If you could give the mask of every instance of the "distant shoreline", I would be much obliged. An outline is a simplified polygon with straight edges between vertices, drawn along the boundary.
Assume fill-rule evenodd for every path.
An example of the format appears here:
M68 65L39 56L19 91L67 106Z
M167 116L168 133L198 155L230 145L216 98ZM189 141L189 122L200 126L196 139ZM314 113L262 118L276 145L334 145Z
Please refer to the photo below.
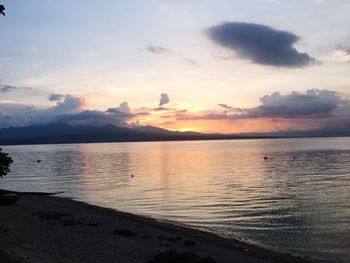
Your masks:
M0 129L0 145L23 145L56 144L93 143L131 142L168 141L183 141L206 140L223 140L246 139L305 138L334 137L350 137L350 131L320 131L316 130L302 131L256 132L231 134L211 133L201 133L189 131L182 132L176 131L172 131L152 126L128 127L121 127L112 125L98 126L73 126L68 124L58 123L53 123L46 125L41 125L21 127L12 127Z
M209 257L219 262L301 262L312 262L302 258L273 251L235 240L223 238L212 234L173 224L97 206L65 198L52 196L45 194L26 193L21 195L19 202L13 206L0 206L1 215L0 220L0 247L7 253L23 261L19 262L72 262L73 258L75 262L146 262L158 254L171 250L175 250L179 253L190 252L199 257Z
M43 145L49 145L80 144L88 144L111 143L131 143L136 142L134 143L145 142L161 142L196 141L210 141L233 140L260 140L264 139L269 140L269 139L273 140L278 139L301 139L324 138L346 138L350 137L350 136L302 136L298 137L298 136L275 137L271 136L271 137L265 136L267 137L226 137L220 138L222 137L208 138L177 138L173 139L167 138L161 139L139 140L126 140L104 141L93 141L83 142L79 141L59 142L39 142L17 143L0 143L0 146L20 146Z

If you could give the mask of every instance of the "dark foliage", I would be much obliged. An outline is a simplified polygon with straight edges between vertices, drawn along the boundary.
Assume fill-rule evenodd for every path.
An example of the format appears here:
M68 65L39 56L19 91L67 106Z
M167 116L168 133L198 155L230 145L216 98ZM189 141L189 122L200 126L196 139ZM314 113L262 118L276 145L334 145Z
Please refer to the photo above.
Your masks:
M0 4L0 15L6 16L5 15L5 11L4 13L5 9L4 5Z
M6 153L1 151L3 150L0 147L0 177L2 177L6 175L6 174L10 172L10 166L13 162L13 159Z

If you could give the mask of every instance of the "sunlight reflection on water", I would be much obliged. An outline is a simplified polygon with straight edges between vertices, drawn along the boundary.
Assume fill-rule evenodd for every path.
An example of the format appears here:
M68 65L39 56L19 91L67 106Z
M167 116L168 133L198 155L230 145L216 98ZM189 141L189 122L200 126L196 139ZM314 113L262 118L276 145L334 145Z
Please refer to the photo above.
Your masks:
M22 191L67 191L63 195L91 203L121 210L173 221L210 231L229 238L237 238L273 248L305 255L316 258L344 262L350 259L350 138L323 138L317 139L232 140L220 141L201 141L126 143L23 146L5 146L5 150L11 154L15 161L11 174L1 181L1 187ZM265 161L262 157L266 155L275 158ZM41 163L34 162L41 158Z

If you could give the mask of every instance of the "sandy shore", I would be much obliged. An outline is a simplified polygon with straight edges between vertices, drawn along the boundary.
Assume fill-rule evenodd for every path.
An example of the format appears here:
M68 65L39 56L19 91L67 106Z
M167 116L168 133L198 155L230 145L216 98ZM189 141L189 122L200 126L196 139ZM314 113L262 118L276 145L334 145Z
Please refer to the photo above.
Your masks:
M137 216L58 197L30 194L20 196L20 200L14 206L0 206L0 256L0 261L15 262L95 262L126 262L200 262L204 263L219 262L273 262L310 262L303 259L266 250L233 240L229 240L206 233L157 221L152 219ZM3 252L12 255L11 259L4 259ZM187 261L182 261L185 257Z

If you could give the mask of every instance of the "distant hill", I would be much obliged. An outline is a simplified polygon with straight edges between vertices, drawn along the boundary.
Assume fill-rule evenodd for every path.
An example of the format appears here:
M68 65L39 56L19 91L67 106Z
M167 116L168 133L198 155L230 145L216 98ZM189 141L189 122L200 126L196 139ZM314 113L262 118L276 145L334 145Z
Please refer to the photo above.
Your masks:
M179 140L213 139L219 137L216 135L204 134L193 132L185 132L171 131L151 126L142 126L133 128L119 127L113 125L97 126L73 126L68 124L58 123L53 123L53 124L22 127L13 127L0 129L0 145L23 144L45 144L68 143L81 143L104 142L115 142L138 141Z
M142 126L130 128L111 125L99 126L74 126L62 123L52 123L52 124L21 127L13 127L0 129L0 145L29 144L48 144L71 143L117 142L144 141L186 140L238 139L265 138L305 137L323 137L346 136L350 136L350 131L335 131L325 130L303 131L289 131L283 132L261 133L229 134L206 134L194 132L184 132L172 131L152 126Z

